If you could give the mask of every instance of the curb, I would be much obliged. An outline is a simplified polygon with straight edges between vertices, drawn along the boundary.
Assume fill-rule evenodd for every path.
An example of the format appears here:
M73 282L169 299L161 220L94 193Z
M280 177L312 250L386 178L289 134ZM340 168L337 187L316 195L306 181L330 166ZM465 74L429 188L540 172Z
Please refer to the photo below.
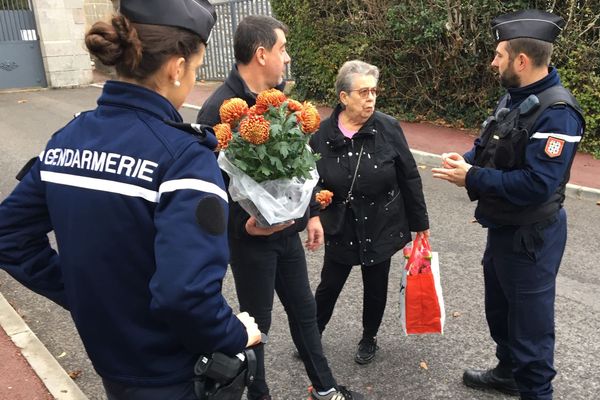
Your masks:
M54 357L50 353L37 337L18 314L0 292L0 325L20 351L51 394L57 400L88 400L88 398L73 381Z
M565 191L565 195L572 198L589 201L600 202L600 189L591 188L567 183ZM441 156L436 154L428 153L423 151L411 149L413 155L417 164L424 164L428 166L437 166L441 165Z

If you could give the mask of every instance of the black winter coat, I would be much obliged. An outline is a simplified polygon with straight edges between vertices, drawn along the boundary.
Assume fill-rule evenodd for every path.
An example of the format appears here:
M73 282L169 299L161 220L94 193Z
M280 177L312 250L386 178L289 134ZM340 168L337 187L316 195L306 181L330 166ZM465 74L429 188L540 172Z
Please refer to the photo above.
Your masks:
M347 213L345 227L339 235L325 235L325 255L338 262L350 265L373 265L388 259L411 240L411 232L423 231L429 228L428 216L418 169L398 121L391 116L376 111L351 139L345 137L338 128L338 116L342 109L338 104L331 117L322 122L318 132L311 137L310 146L322 157L317 163L319 175L319 189L327 189L334 193L333 202L341 202L346 198L354 175L361 147L363 151L350 201L351 211ZM327 213L327 208L320 213Z

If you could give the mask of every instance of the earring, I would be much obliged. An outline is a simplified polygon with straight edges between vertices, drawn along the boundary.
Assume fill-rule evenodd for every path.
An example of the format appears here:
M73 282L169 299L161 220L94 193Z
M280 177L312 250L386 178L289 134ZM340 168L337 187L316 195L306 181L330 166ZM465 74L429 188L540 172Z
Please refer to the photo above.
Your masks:
M179 80L175 80L174 82L174 86L176 87L180 87L181 83Z

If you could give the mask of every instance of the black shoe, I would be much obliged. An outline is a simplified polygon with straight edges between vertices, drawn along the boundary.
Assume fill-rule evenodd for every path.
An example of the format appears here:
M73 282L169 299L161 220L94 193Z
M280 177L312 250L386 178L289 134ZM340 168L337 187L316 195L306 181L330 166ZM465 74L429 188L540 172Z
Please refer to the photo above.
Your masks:
M463 378L464 384L469 387L479 389L491 389L513 396L519 396L519 391L516 383L513 377L501 377L495 369L481 370L468 369L464 371Z
M310 400L364 400L364 396L357 392L348 389L344 386L338 386L335 391L331 392L326 395L319 395L314 389L310 388Z
M370 363L375 357L376 352L379 348L377 345L376 337L363 337L359 343L357 352L355 356L355 362L362 365Z

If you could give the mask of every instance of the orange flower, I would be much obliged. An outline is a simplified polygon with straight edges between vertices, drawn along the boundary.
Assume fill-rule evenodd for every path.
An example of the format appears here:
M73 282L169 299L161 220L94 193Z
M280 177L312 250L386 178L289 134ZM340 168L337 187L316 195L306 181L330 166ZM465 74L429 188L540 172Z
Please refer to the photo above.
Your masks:
M288 99L288 110L292 112L302 111L302 103L293 99Z
M221 151L227 148L229 143L232 139L232 133L230 125L226 123L221 123L214 126L214 130L218 143L217 148L216 146L215 151Z
M301 127L301 130L306 134L310 134L315 132L319 128L320 120L320 116L315 106L308 102L304 102L302 110L296 113L297 119Z
M262 115L267 110L263 108L255 104L256 105L254 105L248 109L247 115L249 116L252 115Z
M248 106L246 102L242 99L238 98L232 98L224 101L219 110L221 122L230 124L232 127L236 126L240 119L246 114L248 110Z
M287 99L284 93L279 90L275 89L269 89L262 92L258 94L256 101L257 108L267 110L269 109L269 106L278 107Z
M316 201L320 203L321 210L322 209L323 209L327 207L327 206L331 204L333 196L332 192L328 190L322 190L316 194L315 197Z
M265 119L262 115L251 115L242 120L239 127L239 132L241 137L248 142L257 145L264 143L269 139L270 122Z

